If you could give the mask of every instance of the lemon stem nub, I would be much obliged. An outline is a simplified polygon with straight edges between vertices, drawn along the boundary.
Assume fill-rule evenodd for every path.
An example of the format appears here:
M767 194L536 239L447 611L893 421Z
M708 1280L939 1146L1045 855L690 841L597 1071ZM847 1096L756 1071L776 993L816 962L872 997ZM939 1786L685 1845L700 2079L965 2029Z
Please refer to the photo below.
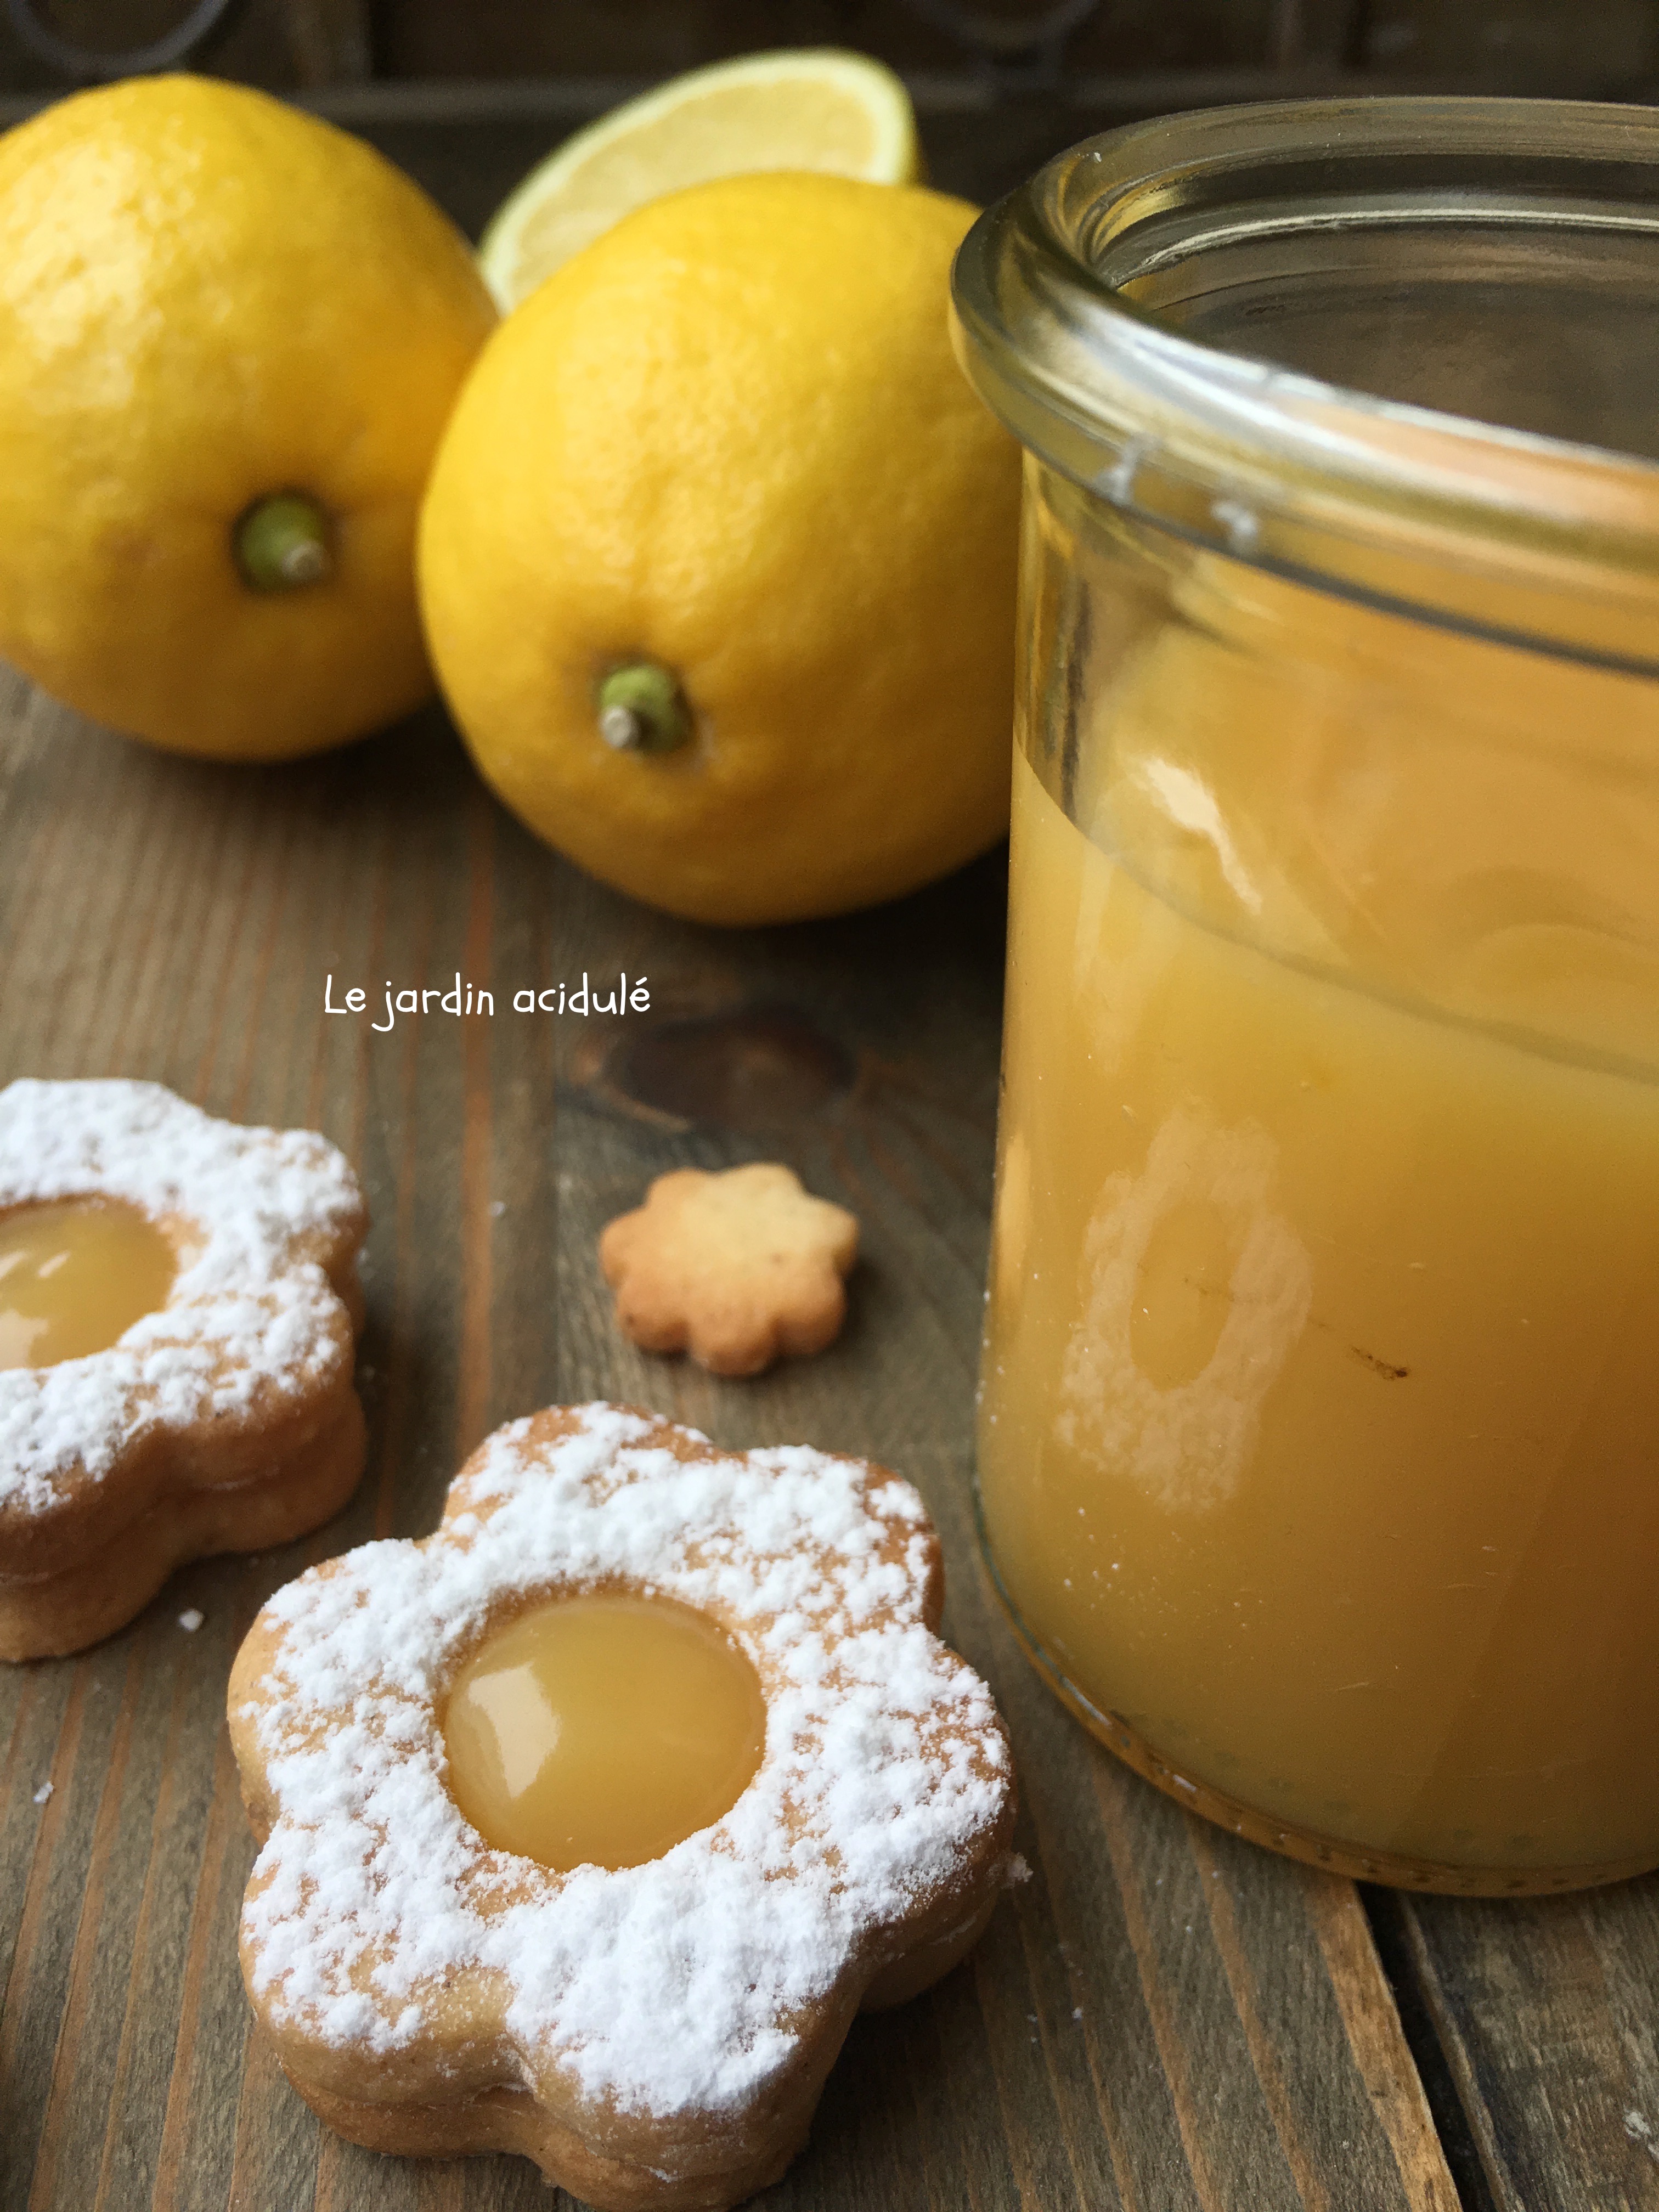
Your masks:
M671 672L653 662L640 662L613 670L599 684L596 699L599 732L605 743L617 750L666 752L686 744L691 734L691 715L678 681Z
M234 544L236 559L244 580L256 590L270 592L285 592L325 580L333 574L334 561L328 517L317 503L301 494L283 493L266 496L245 511L234 528Z

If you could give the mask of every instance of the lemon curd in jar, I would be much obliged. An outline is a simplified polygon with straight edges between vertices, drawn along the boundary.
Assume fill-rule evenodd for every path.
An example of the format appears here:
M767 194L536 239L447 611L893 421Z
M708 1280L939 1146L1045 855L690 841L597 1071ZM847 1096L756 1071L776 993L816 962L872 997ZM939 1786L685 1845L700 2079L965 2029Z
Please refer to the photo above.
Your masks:
M450 1694L444 1721L451 1789L461 1810L488 1843L563 1872L589 1863L613 1869L644 1863L724 1816L754 1776L764 1748L765 1705L752 1664L708 1616L674 1601L622 1590L574 1595L536 1607L489 1638L462 1670Z
M44 1367L111 1348L131 1324L165 1304L176 1273L176 1255L166 1235L137 1208L118 1200L94 1196L21 1206L0 1213L0 1370Z
M1016 763L1004 1090L979 1442L982 1529L1000 1586L1038 1664L1101 1736L1176 1795L1266 1843L1385 1879L1457 1887L1522 1888L1592 1881L1659 1862L1659 794L1639 770L1659 734L1659 686L1420 627L1208 554L1150 550L1052 481L1033 525L1039 633L1059 593L1093 595L1081 726L1029 714Z

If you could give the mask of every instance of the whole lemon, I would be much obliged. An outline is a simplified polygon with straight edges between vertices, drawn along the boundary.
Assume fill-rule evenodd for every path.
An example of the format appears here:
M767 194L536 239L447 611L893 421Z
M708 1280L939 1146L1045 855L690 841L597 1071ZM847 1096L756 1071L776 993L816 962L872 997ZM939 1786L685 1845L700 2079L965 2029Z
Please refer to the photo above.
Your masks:
M414 184L364 144L269 97L222 82L179 76L123 83L67 99L0 139L0 654L80 711L161 746L197 755L270 760L305 753L356 735L409 709L431 689L413 590L414 525L432 453L467 368L496 318L463 239Z
M1018 475L1017 447L975 398L953 362L945 326L949 263L975 211L942 194L817 175L772 173L701 185L644 206L563 265L502 325L483 354L445 434L422 518L420 564L423 612L441 686L485 777L533 830L605 881L684 916L724 923L770 922L841 911L909 890L994 843L1007 823Z

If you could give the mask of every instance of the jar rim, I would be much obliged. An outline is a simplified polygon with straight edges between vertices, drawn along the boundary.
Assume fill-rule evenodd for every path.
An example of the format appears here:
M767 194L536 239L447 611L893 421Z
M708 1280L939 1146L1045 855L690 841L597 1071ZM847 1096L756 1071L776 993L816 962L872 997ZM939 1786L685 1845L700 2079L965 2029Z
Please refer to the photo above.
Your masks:
M1249 562L1462 630L1653 677L1659 666L1659 463L1627 452L1389 398L1188 336L1144 298L1163 271L1227 246L1303 230L1346 242L1372 226L1488 225L1494 235L1606 239L1650 259L1659 288L1659 120L1650 109L1583 102L1451 96L1372 96L1262 103L1158 118L1084 140L977 219L958 251L951 284L958 357L982 398L1036 457L1130 516Z

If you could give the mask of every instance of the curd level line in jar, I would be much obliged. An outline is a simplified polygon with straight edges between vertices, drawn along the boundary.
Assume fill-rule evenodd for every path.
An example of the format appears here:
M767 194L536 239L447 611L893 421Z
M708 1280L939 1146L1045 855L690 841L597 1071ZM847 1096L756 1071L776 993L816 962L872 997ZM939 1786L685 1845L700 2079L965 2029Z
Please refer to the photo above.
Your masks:
M1291 1829L1478 1875L1583 1867L1586 1876L1659 1855L1659 1091L1638 1074L1579 1064L1317 975L1189 919L1077 828L1023 757L1016 759L1005 1084L980 1434L981 1507L991 1559L1024 1629L1048 1663L1178 1771Z

